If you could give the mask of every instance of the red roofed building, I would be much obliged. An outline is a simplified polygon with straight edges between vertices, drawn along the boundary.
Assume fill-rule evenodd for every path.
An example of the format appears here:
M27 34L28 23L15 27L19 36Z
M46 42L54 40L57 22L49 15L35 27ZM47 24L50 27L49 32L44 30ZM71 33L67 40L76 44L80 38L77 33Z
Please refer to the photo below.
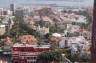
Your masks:
M11 63L36 63L37 59L38 59L38 55L42 52L46 50L49 50L50 48L50 46L48 45L43 45L39 47L35 45L30 45L21 43L17 43L13 46L12 51L12 60L13 62Z

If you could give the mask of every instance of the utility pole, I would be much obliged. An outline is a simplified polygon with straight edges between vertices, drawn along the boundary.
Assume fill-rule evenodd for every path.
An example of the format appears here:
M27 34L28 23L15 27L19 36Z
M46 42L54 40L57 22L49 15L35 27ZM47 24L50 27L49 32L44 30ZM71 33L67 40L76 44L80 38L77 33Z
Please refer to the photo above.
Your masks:
M93 19L92 30L92 41L91 54L92 54L91 57L91 63L96 63L96 0L94 0L93 15Z

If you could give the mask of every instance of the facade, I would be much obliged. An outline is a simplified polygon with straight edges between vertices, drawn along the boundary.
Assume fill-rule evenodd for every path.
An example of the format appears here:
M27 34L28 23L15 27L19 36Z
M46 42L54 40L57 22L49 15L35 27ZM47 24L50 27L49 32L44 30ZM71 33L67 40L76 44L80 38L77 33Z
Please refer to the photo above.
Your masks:
M6 9L0 8L0 16L8 16L12 15L12 11Z
M15 16L20 16L24 15L24 10L22 9L16 9L15 14Z
M49 34L49 28L45 27L42 27L38 26L36 30L38 30L36 31L43 35L47 34L48 32Z
M44 45L40 47L39 47L35 45L21 44L18 43L14 45L12 49L12 63L36 63L38 58L38 55L42 52L46 50L49 50L50 48L50 46L48 45Z
M8 63L9 59L5 57L0 57L0 63Z
M11 50L11 48L13 45L12 38L8 37L4 37L6 38L2 39L4 42L4 47L3 48L5 51L10 50Z
M3 10L5 9L1 8L0 9L0 14L2 17L3 14Z
M4 25L0 25L0 35L3 35L6 31L6 26Z
M31 35L23 35L19 37L19 38L22 43L26 43L32 45L37 45L38 40L33 36Z
M7 10L3 10L3 15L7 15L7 13L8 15Z
M14 15L14 13L15 9L14 4L10 4L10 11L12 11L12 15Z

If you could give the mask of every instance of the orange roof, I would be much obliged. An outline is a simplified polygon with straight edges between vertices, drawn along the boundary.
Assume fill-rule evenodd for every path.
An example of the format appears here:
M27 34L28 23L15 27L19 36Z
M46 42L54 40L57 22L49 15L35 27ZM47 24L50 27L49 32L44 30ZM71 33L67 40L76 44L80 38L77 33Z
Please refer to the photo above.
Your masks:
M23 15L30 19L34 17L27 15Z
M9 15L0 15L1 16L11 16Z
M69 21L70 19L69 18L65 18L64 21Z
M21 41L21 42L25 42L30 44L33 45L37 44L38 41L34 36L30 35L23 35L19 37Z
M76 18L76 16L73 12L72 14L69 14L68 17L71 18Z
M7 38L1 39L6 42L11 42L12 40L13 39L9 37L5 37Z
M87 32L91 32L91 30L83 29L83 31Z
M52 21L49 17L45 16L41 18L44 20L42 21L45 21L52 22Z

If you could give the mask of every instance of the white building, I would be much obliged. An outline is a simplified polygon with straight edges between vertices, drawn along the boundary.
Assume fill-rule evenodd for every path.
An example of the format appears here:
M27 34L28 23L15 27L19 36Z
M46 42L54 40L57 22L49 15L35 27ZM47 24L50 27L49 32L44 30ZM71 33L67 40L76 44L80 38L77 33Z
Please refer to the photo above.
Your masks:
M42 35L44 35L48 33L49 33L49 28L43 27L38 26L36 30L38 31L36 32L38 32Z

